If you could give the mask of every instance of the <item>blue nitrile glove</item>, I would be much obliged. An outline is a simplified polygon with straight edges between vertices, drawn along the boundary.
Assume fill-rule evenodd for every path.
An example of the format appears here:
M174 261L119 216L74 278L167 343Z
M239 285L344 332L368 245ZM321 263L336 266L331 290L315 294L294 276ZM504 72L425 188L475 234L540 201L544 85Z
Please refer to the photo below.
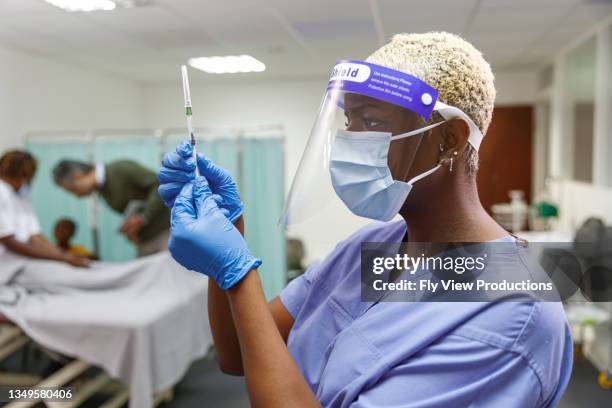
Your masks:
M213 279L223 289L229 289L239 282L250 270L261 266L261 261L251 255L241 234L220 210L214 198L207 181L203 176L185 184L176 198L171 214L171 236L169 242L169 249L174 259L188 269L203 273Z
M174 201L184 184L194 179L195 175L195 164L192 154L192 148L190 142L183 142L177 147L176 152L167 154L162 161L162 166L158 172L158 178L160 182L159 191L160 195L168 207L172 207ZM216 199L220 208L227 211L227 216L233 223L243 214L243 207L236 184L230 175L228 171L216 165L202 154L198 154L198 165L201 175L207 179L214 194L220 196L222 200Z
M165 155L162 163L162 167L158 170L158 179L160 183L158 191L166 206L171 209L173 207L175 199L185 184L194 180L195 176L194 167L195 169L194 160L191 156L184 158L180 155L176 153L170 153ZM213 194L214 199L225 216L229 216L229 211L223 207L223 198L218 194ZM191 171L178 170L178 168L191 168ZM182 144L177 147L177 151L184 145ZM189 151L191 151L191 147L189 144Z

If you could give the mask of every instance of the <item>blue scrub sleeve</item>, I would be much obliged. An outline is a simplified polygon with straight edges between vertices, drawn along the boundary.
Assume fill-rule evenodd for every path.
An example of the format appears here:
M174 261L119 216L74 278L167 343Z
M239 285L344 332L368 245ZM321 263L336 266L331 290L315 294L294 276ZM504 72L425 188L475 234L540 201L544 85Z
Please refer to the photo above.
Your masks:
M543 396L541 383L525 359L518 354L505 349L456 335L449 335L443 342L435 343L415 356L392 368L385 373L370 387L360 392L356 400L349 406L353 408L396 407L408 408L451 407L467 406L474 407L541 407L548 406L555 396Z
M315 280L318 275L321 264L315 264L309 268L301 275L290 282L280 293L280 299L283 304L295 321L308 295Z

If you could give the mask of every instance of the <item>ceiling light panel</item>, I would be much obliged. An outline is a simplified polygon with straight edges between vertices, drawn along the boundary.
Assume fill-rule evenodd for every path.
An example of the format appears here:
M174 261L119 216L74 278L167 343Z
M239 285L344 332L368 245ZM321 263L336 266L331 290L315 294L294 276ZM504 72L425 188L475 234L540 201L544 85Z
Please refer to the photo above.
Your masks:
M103 11L107 11L114 10L117 6L115 2L110 0L43 0L46 2L54 6L62 9L69 12L80 12Z
M265 71L266 67L264 63L249 55L243 55L233 56L220 56L206 57L190 58L187 63L194 68L198 69L207 73L216 74L241 73L254 72L261 72Z

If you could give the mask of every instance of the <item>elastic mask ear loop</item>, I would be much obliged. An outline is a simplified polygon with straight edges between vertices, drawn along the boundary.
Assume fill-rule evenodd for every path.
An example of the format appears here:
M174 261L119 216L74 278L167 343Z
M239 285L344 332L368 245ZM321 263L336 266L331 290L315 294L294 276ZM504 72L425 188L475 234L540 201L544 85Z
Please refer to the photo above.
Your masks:
M440 163L433 168L421 174L416 176L410 180L409 179L408 184L413 184L418 181L428 176L436 171L443 166Z
M420 134L425 132L442 124L446 122L446 120L443 121L439 122L438 122L409 132L391 137L391 141L392 141L412 136Z
M426 131L436 127L446 122L448 120L443 120L445 121L438 122L410 132L394 136L391 137L391 141L400 139L420 134ZM412 184L433 173L441 167L441 163L431 169L421 174L416 176L409 181L408 180L408 184Z

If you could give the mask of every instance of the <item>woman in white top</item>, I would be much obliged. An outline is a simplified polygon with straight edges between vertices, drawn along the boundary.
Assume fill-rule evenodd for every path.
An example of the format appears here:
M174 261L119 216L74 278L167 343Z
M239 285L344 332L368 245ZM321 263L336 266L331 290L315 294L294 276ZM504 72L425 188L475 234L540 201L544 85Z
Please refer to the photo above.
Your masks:
M87 266L89 261L87 259L64 253L57 247L47 241L41 233L40 225L27 197L31 182L36 171L37 163L35 158L27 152L18 150L13 150L7 152L0 157L0 256L7 251L31 258L55 260L65 262L75 266Z

